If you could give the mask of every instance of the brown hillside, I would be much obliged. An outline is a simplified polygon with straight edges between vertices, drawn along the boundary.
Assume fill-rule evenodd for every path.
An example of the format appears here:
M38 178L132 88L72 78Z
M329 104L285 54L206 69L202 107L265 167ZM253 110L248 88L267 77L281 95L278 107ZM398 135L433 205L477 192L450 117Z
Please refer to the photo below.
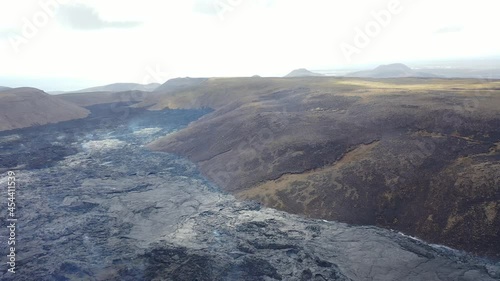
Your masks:
M14 129L59 122L82 118L88 116L89 111L83 108L48 94L40 90L33 88L16 88L0 92L0 131Z
M258 200L269 206L307 216L358 224L371 224L399 230L431 241L482 254L500 257L500 190L500 81L424 79L412 78L379 80L347 78L315 77L311 78L258 78L210 79L197 88L157 96L156 103L149 103L152 109L171 108L212 107L216 111L191 124L188 128L150 144L151 149L179 153L198 163L204 173L223 188L242 198Z

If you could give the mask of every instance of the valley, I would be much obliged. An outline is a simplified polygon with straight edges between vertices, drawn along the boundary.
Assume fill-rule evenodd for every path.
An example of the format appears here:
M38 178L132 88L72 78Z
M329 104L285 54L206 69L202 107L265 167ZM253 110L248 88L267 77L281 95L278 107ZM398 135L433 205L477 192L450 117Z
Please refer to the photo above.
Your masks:
M498 247L499 125L497 81L476 83L472 80L422 80L415 78L384 80L320 77L296 78L269 78L254 77L226 79L181 79L166 82L159 91L149 93L129 92L67 96L60 98L88 110L88 117L0 132L2 185L7 185L7 171L16 171L18 211L16 276L3 271L3 280L75 280L499 280ZM7 237L7 221L2 221L1 237Z
M0 1L0 185L2 191L0 233L0 281L500 281L500 41L493 35L498 33L500 2L494 0L437 2L400 0L360 1L218 0L164 1L86 1L36 0L28 1Z

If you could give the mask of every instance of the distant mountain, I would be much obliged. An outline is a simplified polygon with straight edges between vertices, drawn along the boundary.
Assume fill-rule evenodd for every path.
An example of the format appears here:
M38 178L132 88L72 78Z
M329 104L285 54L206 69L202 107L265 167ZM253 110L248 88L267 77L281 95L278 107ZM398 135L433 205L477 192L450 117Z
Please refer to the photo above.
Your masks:
M0 87L0 91L2 91L7 90L12 88L1 86Z
M133 106L142 107L147 107L151 106L156 105L166 96L176 95L174 93L180 92L184 93L189 92L190 89L196 89L197 92L201 88L201 85L210 80L207 78L194 78L187 77L183 78L174 78L167 81L157 88L154 92L150 93L145 97L143 101ZM181 98L188 101L190 97L186 95ZM173 106L170 105L166 107Z
M96 92L74 93L69 93L57 95L57 97L63 100L70 102L79 106L85 107L98 104L125 103L131 104L139 102L144 100L147 95L152 94L149 92L140 91L136 90L131 91L113 92Z
M58 95L68 93L64 91L47 91L45 92L51 95Z
M165 92L172 91L183 90L188 88L197 86L208 79L206 78L194 78L187 77L183 78L178 78L170 79L160 86L156 88L155 92Z
M319 76L324 76L323 74L315 73L308 70L304 68L299 68L301 69L296 69L291 72L284 77L302 77Z
M440 76L431 73L421 72L412 69L404 64L400 63L393 63L395 64L381 65L372 70L361 71L350 73L345 76L350 77L375 78L392 78L415 77L431 77L429 78L438 77Z
M51 92L51 94L57 95L57 97L76 105L84 107L98 104L115 103L126 103L131 104L140 102L150 95L160 87L166 87L167 82L162 85L158 83L151 83L146 85L134 83L118 83L102 86L83 89L78 91L68 92Z
M143 84L131 83L116 83L108 85L95 87L93 87L84 89L76 91L66 92L69 93L73 93L96 92L119 92L137 90L142 91L146 91L150 92L155 90L161 84L157 83L152 83L144 85Z
M25 87L0 91L0 118L0 131L53 123L75 119L84 118L89 115L89 111L86 109L48 94L38 89Z
M466 78L485 79L483 80L490 79L500 79L500 69L479 69L457 68L425 68L425 72L434 74L442 77L451 78Z

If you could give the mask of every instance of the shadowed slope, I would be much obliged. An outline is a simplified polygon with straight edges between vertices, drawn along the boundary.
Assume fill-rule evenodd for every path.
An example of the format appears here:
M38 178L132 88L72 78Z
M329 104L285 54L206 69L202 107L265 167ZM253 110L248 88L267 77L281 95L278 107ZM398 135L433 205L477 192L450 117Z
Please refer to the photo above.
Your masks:
M245 79L210 79L202 86L161 96L151 108L174 107L213 107L216 111L193 123L187 128L150 144L152 149L179 153L198 163L202 171L220 186L242 198L259 200L268 206L317 218L336 220L357 224L372 224L400 230L436 242L482 254L500 256L500 218L497 214L500 207L499 189L500 168L500 95L497 81L487 82L475 80L405 79L370 80L317 77L313 78L261 78L262 82Z

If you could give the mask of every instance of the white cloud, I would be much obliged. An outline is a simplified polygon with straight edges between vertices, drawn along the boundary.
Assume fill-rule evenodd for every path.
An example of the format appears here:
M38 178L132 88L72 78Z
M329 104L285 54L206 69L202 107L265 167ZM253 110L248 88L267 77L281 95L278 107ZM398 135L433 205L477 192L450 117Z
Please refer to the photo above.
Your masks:
M70 27L75 29L90 30L94 29L115 28L131 28L139 26L142 22L132 21L111 21L100 18L102 17L93 8L80 4L76 5L64 5L60 7L58 13L58 17L62 22Z
M54 18L32 38L21 45L19 54L13 50L9 39L12 34L21 34L23 27L23 18L31 19L40 9L39 1L0 1L0 76L37 77L67 77L104 83L123 82L141 82L147 74L146 69L158 67L174 76L250 76L256 74L264 76L282 76L294 68L305 67L314 69L342 67L351 64L404 61L438 58L482 56L500 54L500 43L495 37L500 20L495 14L500 5L495 1L482 0L462 2L449 0L437 1L423 0L419 1L401 0L402 12L393 16L390 22L349 64L339 49L340 43L353 41L356 28L362 28L373 19L371 12L385 9L391 0L359 1L337 0L177 0L109 1L89 0L71 1L71 7L84 4L86 8L76 11L79 16L63 23ZM212 10L214 1L237 3L220 18L216 10ZM68 14L67 7L59 11L61 17Z

